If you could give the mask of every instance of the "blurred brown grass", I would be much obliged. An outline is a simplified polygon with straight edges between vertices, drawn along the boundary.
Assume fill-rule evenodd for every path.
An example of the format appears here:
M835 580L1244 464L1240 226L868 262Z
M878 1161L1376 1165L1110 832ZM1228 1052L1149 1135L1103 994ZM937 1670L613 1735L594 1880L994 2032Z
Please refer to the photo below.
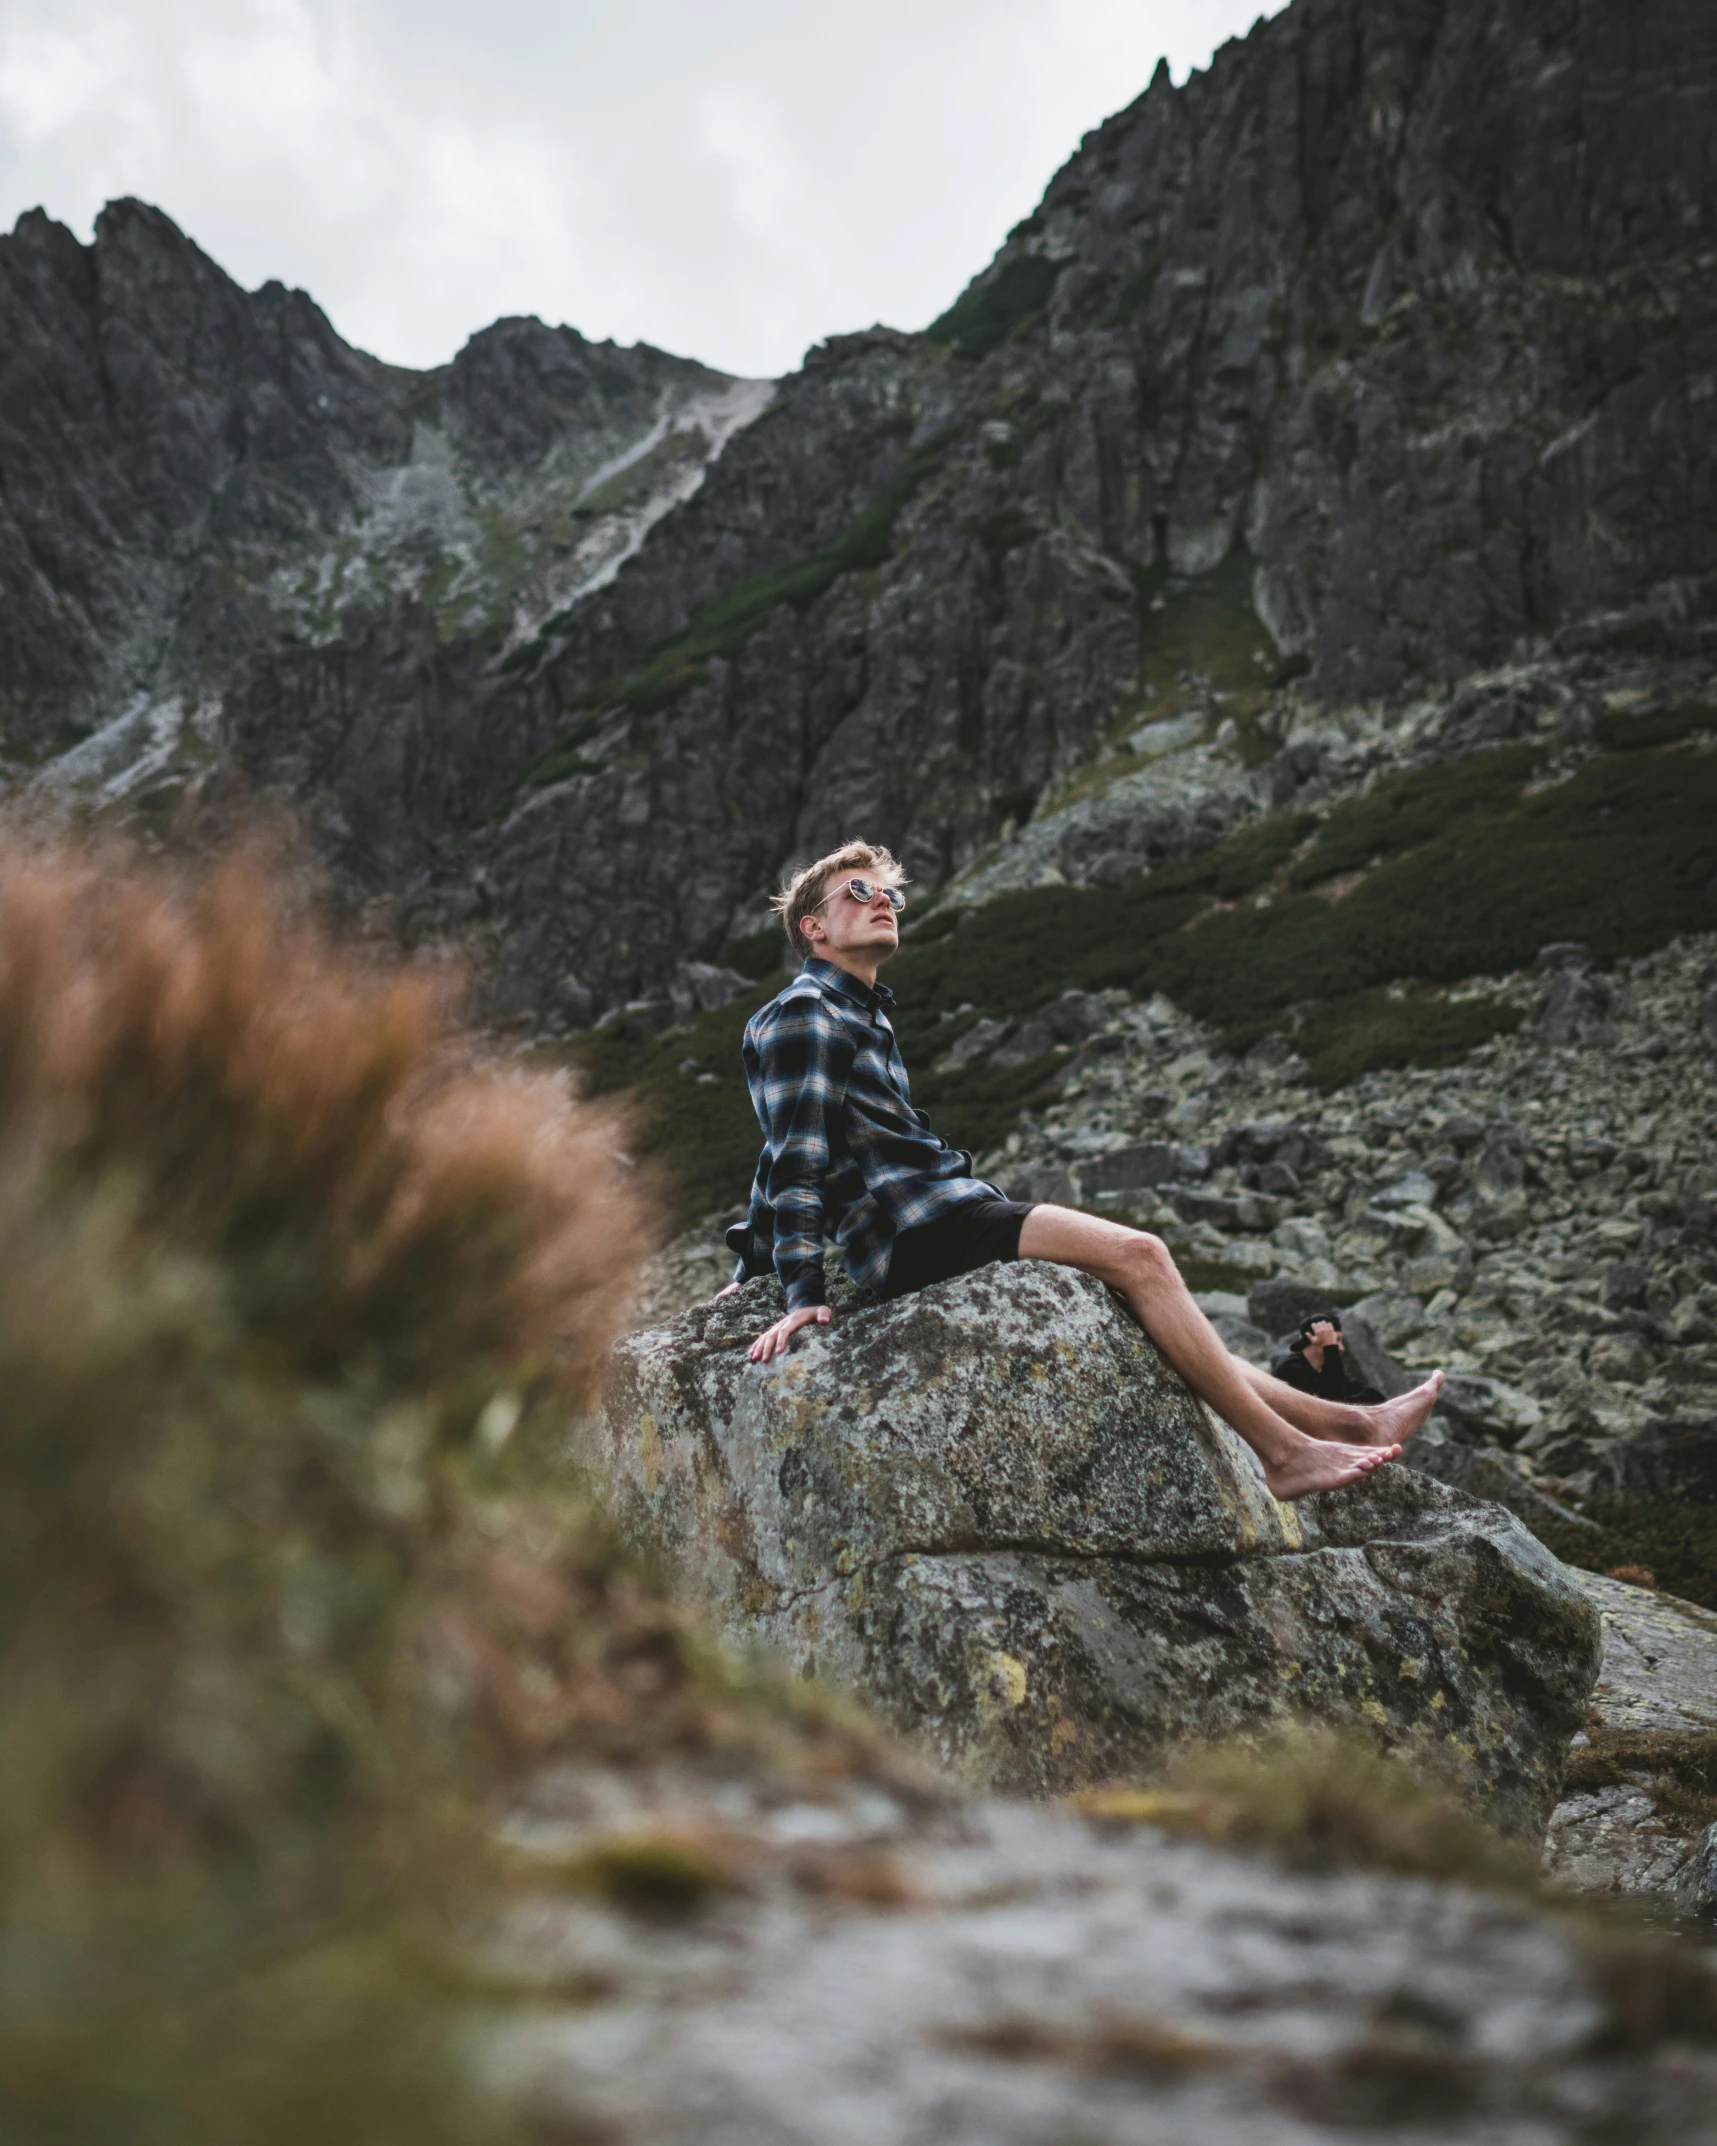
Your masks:
M10 837L0 854L0 2133L12 2146L462 2139L485 2127L459 2092L436 1937L456 1901L446 1873L475 1868L484 1788L549 1750L613 1757L709 1743L736 1712L672 1612L543 1458L590 1387L653 1235L651 1190L624 1157L625 1122L581 1102L557 1077L488 1060L458 1024L456 978L389 967L336 944L269 851L241 847L205 869Z
M9 1171L54 1168L63 1187L122 1176L135 1220L239 1266L246 1319L313 1371L368 1358L393 1377L432 1380L475 1355L555 1348L564 1373L586 1377L616 1325L647 1244L646 1199L619 1159L624 1130L612 1111L576 1107L557 1078L478 1062L456 1023L457 980L447 972L392 969L337 947L317 925L269 850L240 847L203 872L147 864L122 850L12 849L0 870L0 1138Z

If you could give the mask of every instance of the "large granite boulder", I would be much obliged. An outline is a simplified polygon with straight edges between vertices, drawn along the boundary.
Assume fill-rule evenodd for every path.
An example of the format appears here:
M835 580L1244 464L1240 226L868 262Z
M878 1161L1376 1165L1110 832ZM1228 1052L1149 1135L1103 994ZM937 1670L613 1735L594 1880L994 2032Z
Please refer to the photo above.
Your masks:
M1431 1745L1461 1766L1502 1823L1541 1827L1599 1663L1598 1619L1562 1569L1509 1513L1401 1468L1293 1509L1271 1500L1245 1446L1208 1416L1110 1291L1073 1270L1031 1262L991 1268L885 1307L850 1303L771 1366L752 1365L745 1346L780 1308L770 1280L631 1338L621 1346L593 1439L624 1526L663 1551L734 1635L766 1642L812 1676L853 1689L974 1783L1049 1794L1141 1769L1173 1738L1250 1728L1294 1711L1370 1725L1389 1743Z

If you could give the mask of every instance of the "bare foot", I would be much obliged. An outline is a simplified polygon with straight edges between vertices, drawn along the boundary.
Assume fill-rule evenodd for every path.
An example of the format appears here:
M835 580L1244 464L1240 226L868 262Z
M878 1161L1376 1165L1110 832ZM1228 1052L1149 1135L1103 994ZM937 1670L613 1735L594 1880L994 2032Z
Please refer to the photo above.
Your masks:
M1307 1438L1303 1447L1293 1451L1288 1458L1265 1467L1265 1483L1272 1496L1283 1503L1354 1483L1383 1464L1398 1457L1400 1445L1347 1445Z
M1439 1368L1419 1385L1394 1398L1358 1411L1368 1421L1364 1433L1351 1442L1377 1446L1402 1444L1421 1430L1435 1406L1445 1375Z

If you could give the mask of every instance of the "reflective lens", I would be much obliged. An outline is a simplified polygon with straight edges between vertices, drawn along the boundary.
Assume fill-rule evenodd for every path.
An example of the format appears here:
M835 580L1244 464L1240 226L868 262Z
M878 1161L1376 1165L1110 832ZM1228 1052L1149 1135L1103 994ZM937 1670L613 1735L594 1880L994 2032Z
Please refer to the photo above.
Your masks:
M864 879L854 878L848 882L848 892L854 900L868 906L880 892L887 901L892 911L898 914L905 908L905 896L899 889L893 887L877 888Z

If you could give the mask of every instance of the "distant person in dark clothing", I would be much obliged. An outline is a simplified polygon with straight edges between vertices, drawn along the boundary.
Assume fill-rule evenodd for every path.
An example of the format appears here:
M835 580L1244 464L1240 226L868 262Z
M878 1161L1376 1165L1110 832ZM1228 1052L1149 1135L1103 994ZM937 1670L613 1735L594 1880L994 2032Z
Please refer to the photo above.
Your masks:
M1332 1311L1311 1315L1302 1324L1286 1355L1272 1367L1272 1377L1302 1392L1353 1405L1374 1405L1385 1398L1376 1388L1350 1380L1341 1326Z

